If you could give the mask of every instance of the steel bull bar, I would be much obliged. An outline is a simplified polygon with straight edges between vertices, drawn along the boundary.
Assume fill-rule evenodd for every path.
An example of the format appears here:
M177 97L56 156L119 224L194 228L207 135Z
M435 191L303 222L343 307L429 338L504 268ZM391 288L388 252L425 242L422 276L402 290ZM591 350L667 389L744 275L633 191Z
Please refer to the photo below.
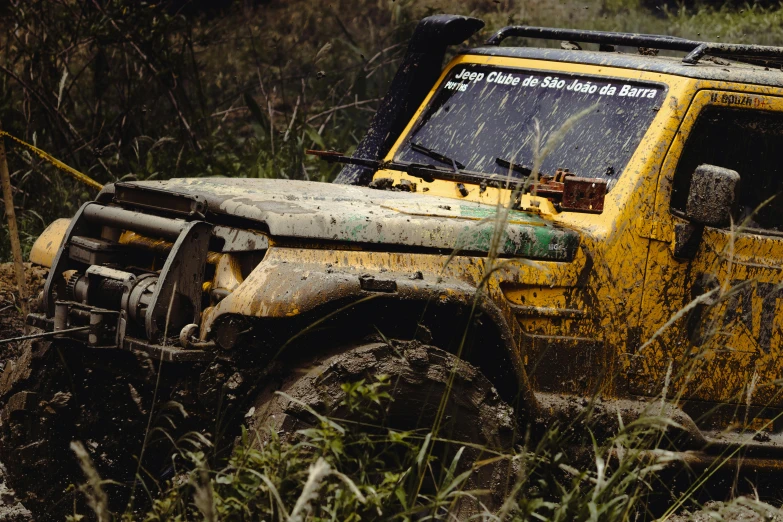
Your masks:
M89 326L86 330L62 336L75 339L92 348L124 348L157 353L169 360L201 358L203 351L182 349L170 338L178 337L185 327L200 321L204 272L214 226L204 221L163 217L93 202L82 206L73 218L56 255L44 287L43 304L44 314L30 314L28 324L53 332ZM122 231L131 231L145 236L172 241L172 246L160 271L131 266L134 252L118 242Z

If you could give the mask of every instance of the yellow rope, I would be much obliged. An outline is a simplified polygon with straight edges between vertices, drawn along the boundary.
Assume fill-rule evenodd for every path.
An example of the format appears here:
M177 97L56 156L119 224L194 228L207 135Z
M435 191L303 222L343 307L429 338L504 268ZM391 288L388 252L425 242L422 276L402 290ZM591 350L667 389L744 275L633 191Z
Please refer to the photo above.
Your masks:
M4 131L0 130L0 137L4 136L9 138L21 145L27 148L36 154L42 159L48 162L57 168L64 171L74 178L74 179L99 190L103 188L103 185L97 182L88 176L76 170L60 161L44 151Z

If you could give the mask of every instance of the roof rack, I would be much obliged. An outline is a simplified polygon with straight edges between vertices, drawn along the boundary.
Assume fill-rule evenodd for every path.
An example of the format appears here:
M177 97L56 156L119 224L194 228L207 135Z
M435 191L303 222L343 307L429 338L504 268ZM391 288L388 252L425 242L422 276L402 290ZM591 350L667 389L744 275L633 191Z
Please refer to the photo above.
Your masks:
M486 45L498 45L505 39L511 37L521 37L613 45L623 45L668 50L683 51L689 53L682 59L683 63L693 65L706 55L731 57L739 61L748 61L752 63L767 60L778 62L783 61L783 47L765 46L760 45L705 42L670 36L585 30L567 29L527 26L508 26L499 30L487 40Z

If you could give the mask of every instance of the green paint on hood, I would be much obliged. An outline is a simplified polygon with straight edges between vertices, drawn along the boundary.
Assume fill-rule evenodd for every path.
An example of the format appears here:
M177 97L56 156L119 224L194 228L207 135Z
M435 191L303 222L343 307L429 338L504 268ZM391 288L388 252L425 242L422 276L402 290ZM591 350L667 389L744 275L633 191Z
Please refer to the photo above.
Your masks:
M389 245L389 249L415 247L480 254L489 252L495 227L496 207L415 193L381 191L368 188L322 183L271 179L215 178L197 178L134 183L139 186L173 193L171 198L192 195L203 197L208 206L207 219L219 221L224 214L256 222L273 236L370 244ZM512 210L500 241L498 254L546 260L567 261L572 260L579 245L579 235L574 231L562 228L537 215ZM103 193L112 193L114 188L108 185Z

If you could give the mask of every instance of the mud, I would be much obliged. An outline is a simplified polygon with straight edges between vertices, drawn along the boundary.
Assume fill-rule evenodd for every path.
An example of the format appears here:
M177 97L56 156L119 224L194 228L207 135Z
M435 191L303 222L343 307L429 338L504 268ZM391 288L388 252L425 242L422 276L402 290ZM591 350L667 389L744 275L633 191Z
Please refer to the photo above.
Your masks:
M24 334L24 321L19 308L20 304L13 264L4 262L0 266L0 340ZM3 466L0 462L0 522L32 522L31 513L17 501L13 491L9 489L5 482ZM25 271L30 307L33 311L37 308L36 304L38 293L42 291L47 273L45 269L25 263ZM1 373L6 363L18 355L19 343L0 344L0 371Z
M720 520L727 522L783 522L783 515L779 511L767 510L758 506L758 511L742 505L727 505L721 502L710 502L704 506L704 509L696 512L690 512L686 511L667 519L671 522L712 522Z
M724 225L729 219L729 210L734 203L740 178L739 174L735 171L711 165L700 165L693 174L687 204L687 214L694 222L714 226Z
M5 483L3 472L4 470L0 464L0 522L32 522L32 518L29 511L17 501L13 491L9 489Z
M12 263L0 263L0 339L5 339L23 334L24 326L24 320L20 311L20 303L14 270ZM37 311L37 296L42 291L48 271L43 268L25 262L25 274L27 283L28 301L31 311ZM8 358L18 355L18 343L13 343L6 345L0 345L0 372Z

